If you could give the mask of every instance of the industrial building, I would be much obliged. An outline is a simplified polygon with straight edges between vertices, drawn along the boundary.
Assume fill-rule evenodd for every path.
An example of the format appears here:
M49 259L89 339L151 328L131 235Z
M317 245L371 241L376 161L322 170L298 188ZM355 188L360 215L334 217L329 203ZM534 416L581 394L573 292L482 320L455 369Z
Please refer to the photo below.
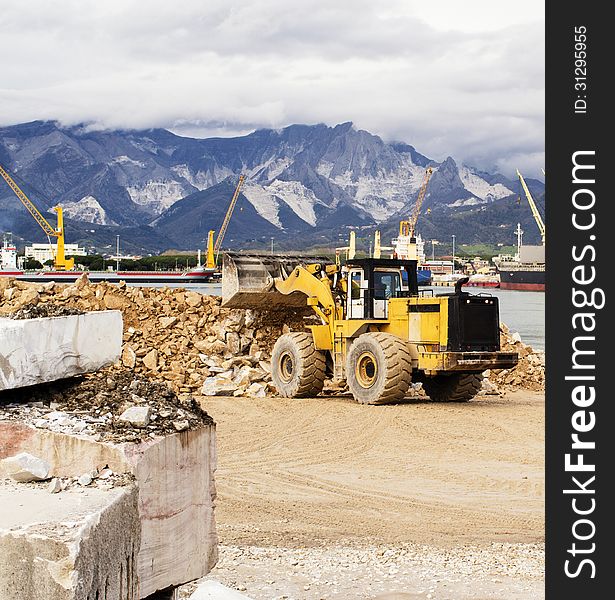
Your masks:
M26 258L30 258L36 260L42 264L48 261L53 261L57 253L57 244L51 243L36 243L25 247L25 254ZM86 249L75 244L64 244L64 253L69 256L86 256L87 254Z

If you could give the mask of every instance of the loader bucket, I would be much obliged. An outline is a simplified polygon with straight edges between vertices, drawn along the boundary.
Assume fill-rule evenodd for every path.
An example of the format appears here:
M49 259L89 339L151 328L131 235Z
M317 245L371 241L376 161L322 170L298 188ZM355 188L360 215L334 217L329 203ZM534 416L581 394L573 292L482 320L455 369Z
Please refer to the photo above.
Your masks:
M245 308L267 310L271 311L289 309L308 309L305 294L298 292L286 295L280 293L275 290L275 278L286 279L297 266L318 263L323 265L333 263L327 257L257 254L224 253L223 257L222 272L222 305L227 308Z

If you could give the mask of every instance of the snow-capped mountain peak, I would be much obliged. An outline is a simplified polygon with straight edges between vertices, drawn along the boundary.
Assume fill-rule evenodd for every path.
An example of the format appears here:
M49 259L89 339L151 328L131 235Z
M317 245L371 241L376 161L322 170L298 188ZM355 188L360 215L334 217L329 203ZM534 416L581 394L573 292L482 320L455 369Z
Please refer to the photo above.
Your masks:
M195 239L203 240L208 229L218 229L240 172L248 177L241 192L245 210L255 218L254 231L244 233L248 236L263 231L302 235L325 228L384 224L409 215L425 177L426 166L433 168L423 208L453 210L499 202L515 193L516 182L457 163L450 157L438 164L402 142L388 143L377 136L354 127L350 122L331 127L324 125L292 125L278 130L262 129L242 137L199 139L181 137L162 129L139 131L94 131L86 127L66 128L52 122L37 122L0 129L0 161L31 186L42 202L64 204L67 219L101 225L150 226L184 247L186 240L177 221L198 208L198 202L216 198L216 209L198 210L198 221L189 225ZM14 211L14 202L7 200L1 206ZM0 190L0 204L8 195L7 190ZM5 226L13 226L7 215Z

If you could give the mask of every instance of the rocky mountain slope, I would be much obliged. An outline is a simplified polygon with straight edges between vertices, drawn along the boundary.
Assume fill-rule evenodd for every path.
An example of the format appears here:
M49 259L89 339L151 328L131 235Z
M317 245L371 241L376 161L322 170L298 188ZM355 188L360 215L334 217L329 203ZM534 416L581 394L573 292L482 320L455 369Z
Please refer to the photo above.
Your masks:
M247 177L225 241L235 247L266 245L272 237L285 247L334 242L347 227L393 231L398 220L410 213L428 165L434 169L425 200L421 224L427 238L446 239L454 232L459 241L513 242L512 232L518 220L525 227L527 243L538 237L532 219L517 182L496 174L484 173L449 158L438 164L406 144L387 142L346 122L331 128L325 125L293 125L280 130L258 130L243 137L198 139L180 137L162 129L135 131L97 131L85 126L64 127L54 122L33 122L0 129L0 163L10 170L28 195L44 213L57 202L63 205L67 221L67 239L98 247L113 242L118 234L136 250L157 251L171 247L189 249L202 245L209 229L219 229L240 173ZM44 235L3 182L0 186L0 231L11 231L24 240L43 241ZM545 194L543 183L530 179L530 188L539 198Z

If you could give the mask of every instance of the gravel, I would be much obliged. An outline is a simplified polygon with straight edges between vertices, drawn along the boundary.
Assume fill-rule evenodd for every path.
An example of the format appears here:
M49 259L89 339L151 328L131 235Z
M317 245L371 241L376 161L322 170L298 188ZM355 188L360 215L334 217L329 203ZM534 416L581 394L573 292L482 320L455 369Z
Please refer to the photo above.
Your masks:
M537 600L543 597L544 575L544 544L531 544L493 543L485 547L471 546L439 548L409 544L398 546L333 546L318 548L243 547L219 545L220 558L217 567L203 580L216 580L254 599L304 599L421 598L437 600ZM180 587L180 598L188 598L196 586L191 584Z

